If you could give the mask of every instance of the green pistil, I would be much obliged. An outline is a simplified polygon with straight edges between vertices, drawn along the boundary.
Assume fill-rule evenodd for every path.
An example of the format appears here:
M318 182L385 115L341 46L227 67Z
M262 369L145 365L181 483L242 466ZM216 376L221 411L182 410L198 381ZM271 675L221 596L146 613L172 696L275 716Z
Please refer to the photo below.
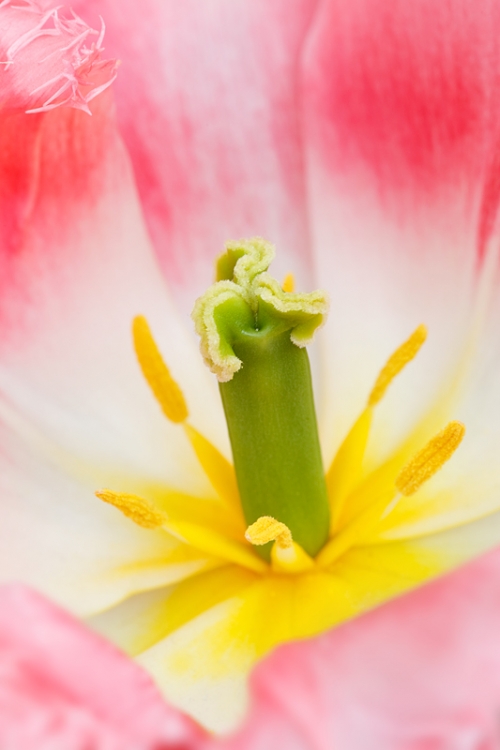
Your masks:
M294 539L313 557L327 541L329 526L329 506L319 443L308 356L305 347L323 321L327 311L326 294L319 291L308 294L286 293L266 271L274 255L273 247L260 238L227 244L226 253L217 261L218 280L196 303L193 315L205 362L218 377L230 437L236 474L245 518L250 525L263 515L272 516L288 526ZM270 549L257 548L267 558Z

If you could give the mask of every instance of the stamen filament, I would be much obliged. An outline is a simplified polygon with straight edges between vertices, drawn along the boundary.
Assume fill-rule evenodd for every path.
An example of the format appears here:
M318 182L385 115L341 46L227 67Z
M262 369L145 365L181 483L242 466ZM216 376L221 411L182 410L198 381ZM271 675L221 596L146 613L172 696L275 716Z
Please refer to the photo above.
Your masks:
M402 492L397 492L391 501L384 510L381 516L381 520L384 520L392 511L396 506L402 497Z
M284 524L269 516L262 516L254 523L249 526L244 537L254 545L260 546L274 541L271 553L271 562L273 571L280 573L298 573L312 569L315 565L313 560L303 549L300 545L293 541L290 529Z
M199 462L210 482L220 498L232 509L237 511L238 517L242 515L236 476L233 467L210 441L185 421L183 427Z
M255 551L246 545L210 528L186 521L172 519L165 523L164 529L181 541L205 553L209 556L224 561L229 561L259 573L266 573L270 568Z
M273 546L271 552L271 562L272 570L277 573L281 573L296 574L311 570L315 568L315 562L303 549L298 543L292 542L291 546L286 548L279 546L276 542Z
M362 466L368 441L374 407L381 401L392 381L415 356L419 351L427 336L427 328L421 324L402 345L390 356L377 378L367 401L367 405L350 430L337 452L326 475L326 480L331 507L331 534L335 534L341 524L342 516L347 498L361 478Z
M331 565L351 548L362 545L371 536L376 535L379 523L385 519L394 509L404 496L412 495L448 461L460 444L465 433L465 426L459 422L454 421L450 423L432 439L428 443L424 448L415 455L399 474L395 482L396 493L389 503L384 507L380 505L381 501L377 501L358 516L338 534L332 538L319 554L316 561L321 567L327 567Z
M132 323L135 352L143 374L162 410L169 420L183 426L187 437L198 459L210 482L219 496L233 509L241 513L238 490L234 468L214 446L206 438L187 422L188 408L181 388L173 378L156 344L147 321L143 316L137 316Z
M336 533L341 519L345 501L359 481L364 457L372 422L372 408L365 408L349 432L338 450L326 475L326 481L331 507L331 524L330 528L331 534Z

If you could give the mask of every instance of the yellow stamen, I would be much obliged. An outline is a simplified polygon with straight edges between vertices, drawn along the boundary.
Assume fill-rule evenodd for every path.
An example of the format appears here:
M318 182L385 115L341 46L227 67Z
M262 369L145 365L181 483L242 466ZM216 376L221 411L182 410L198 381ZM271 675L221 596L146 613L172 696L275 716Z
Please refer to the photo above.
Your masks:
M283 281L282 286L283 291L289 293L293 293L295 289L295 279L293 273L288 273Z
M258 546L263 545L271 541L275 541L277 546L283 549L287 549L292 547L292 535L289 528L285 524L278 521L270 516L262 516L254 523L249 526L245 533L245 538L254 545Z
M330 530L332 534L336 532L339 524L346 499L361 479L363 460L371 427L373 411L369 407L365 409L355 423L339 448L325 477L331 505Z
M446 427L433 438L429 442L422 450L418 452L402 470L395 481L396 487L403 495L408 496L412 495L448 461L460 444L465 434L465 428L462 423L454 421L449 423Z
M411 360L416 356L427 336L427 330L424 325L420 325L412 334L390 357L381 371L370 394L368 401L368 406L372 407L379 403L385 394L388 387L392 381Z
M136 495L123 493L117 493L107 489L95 491L95 495L103 501L112 505L118 509L126 516L140 526L149 529L153 529L162 526L165 522L165 516L154 507L152 503Z
M185 421L188 415L188 409L181 389L172 377L152 336L147 320L142 316L137 316L133 322L133 335L136 354L143 374L167 418L175 423L180 423Z

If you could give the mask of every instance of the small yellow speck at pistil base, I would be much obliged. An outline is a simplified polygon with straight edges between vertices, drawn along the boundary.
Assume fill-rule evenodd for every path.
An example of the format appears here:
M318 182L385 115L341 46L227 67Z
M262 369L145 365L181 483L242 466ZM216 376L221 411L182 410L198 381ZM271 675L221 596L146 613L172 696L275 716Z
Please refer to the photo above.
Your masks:
M293 273L288 273L283 281L282 286L283 291L289 293L293 293L295 289L295 279Z
M465 428L462 423L454 421L449 423L446 427L427 443L427 445L416 454L402 470L398 476L395 483L397 490L406 497L412 495L448 461L460 444L465 434Z

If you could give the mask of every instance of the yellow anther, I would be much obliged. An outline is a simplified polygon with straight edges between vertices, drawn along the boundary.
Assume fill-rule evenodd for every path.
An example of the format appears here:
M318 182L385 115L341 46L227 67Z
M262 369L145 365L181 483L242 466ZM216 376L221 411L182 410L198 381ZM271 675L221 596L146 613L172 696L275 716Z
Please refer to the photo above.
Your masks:
M289 293L293 293L295 289L295 279L293 273L288 273L283 281L282 286L283 291Z
M270 516L262 516L254 523L249 526L245 533L245 538L254 545L258 546L263 545L274 540L277 546L283 549L287 549L292 547L292 535L289 528L285 524L278 521Z
M425 341L427 336L427 330L424 325L420 325L412 334L390 357L381 371L370 394L368 401L368 406L372 407L379 403L385 394L388 387L392 381L401 371L416 355Z
M166 519L163 514L156 509L151 503L144 499L133 494L117 493L107 489L94 492L96 496L105 502L114 506L139 526L150 529L158 528L164 524Z
M175 423L180 423L186 420L189 412L181 389L172 377L152 336L147 320L142 316L137 316L133 322L133 335L136 354L143 374L167 418Z
M402 470L396 480L395 484L400 493L406 496L412 495L448 461L460 444L465 434L465 426L461 423L453 420L445 428L429 441L427 445L414 456L411 460Z

